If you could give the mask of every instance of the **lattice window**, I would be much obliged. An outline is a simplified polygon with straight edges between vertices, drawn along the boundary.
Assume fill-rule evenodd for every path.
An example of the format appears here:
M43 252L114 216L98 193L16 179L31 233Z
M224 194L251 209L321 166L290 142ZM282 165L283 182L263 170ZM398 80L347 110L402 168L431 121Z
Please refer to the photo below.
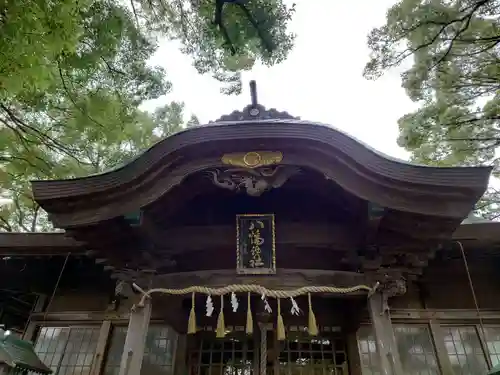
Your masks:
M90 375L99 335L99 327L42 327L35 347L35 351L43 362L54 371L52 375Z
M486 373L487 369L487 364L480 342L476 327L472 326L452 327L446 325L443 329L445 335L444 339L446 349L455 375L473 375Z
M435 375L439 374L437 362L428 327L421 325L394 325L394 331L399 354L404 373L410 375ZM358 344L361 360L363 374L374 375L381 375L380 366L376 352L376 343L371 326L362 326L358 332Z
M347 372L347 359L343 340L334 334L328 335L323 334L315 338L311 338L305 331L288 331L286 340L278 343L280 348L279 355L279 375L341 375Z
M172 328L164 325L150 325L147 333L145 351L141 370L141 374L153 375L158 374L166 375L173 374L173 367L178 335ZM119 372L120 363L123 352L127 330L127 327L114 327L112 333L111 342L109 348L104 371L104 375L117 375Z
M223 339L216 339L213 333L201 333L196 336L190 336L188 355L188 363L189 375L253 375L254 354L255 355L253 340L251 337L246 336L244 332L231 332Z
M363 375L381 375L380 369L380 365L378 357L376 351L376 342L374 337L373 330L371 326L361 326L357 333L358 343L358 347L360 356L362 371Z
M485 343L488 349L488 353L493 367L500 365L500 327L495 327L489 326L484 328Z
M413 326L395 326L394 329L399 354L404 372L407 374L420 375L435 375L439 374L438 366L429 330L427 326Z

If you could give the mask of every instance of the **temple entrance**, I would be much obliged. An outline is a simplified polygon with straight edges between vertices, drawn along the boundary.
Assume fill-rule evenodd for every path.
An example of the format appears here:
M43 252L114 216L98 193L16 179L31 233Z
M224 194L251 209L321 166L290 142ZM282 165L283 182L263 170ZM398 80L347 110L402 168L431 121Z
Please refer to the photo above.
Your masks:
M345 349L345 343L340 334L328 334L324 333L315 338L311 338L305 330L298 331L287 332L287 338L283 341L274 340L268 349L268 361L273 366L267 370L267 375L348 375L347 361L347 357ZM275 338L275 331L268 333Z
M255 342L255 337L248 336L243 332L229 332L224 339L217 339L214 332L200 332L195 335L189 336L187 346L188 350L187 357L189 375L255 375L254 368L257 362L257 356Z
M288 327L286 341L277 341L275 329L270 326L266 333L266 375L348 375L347 357L344 340L341 334L333 328L325 327L318 337L311 338L303 327ZM260 332L256 331L252 336L247 336L243 330L228 333L224 339L217 339L214 332L200 332L195 335L189 336L187 350L187 363L190 375L260 375L260 363L261 347Z

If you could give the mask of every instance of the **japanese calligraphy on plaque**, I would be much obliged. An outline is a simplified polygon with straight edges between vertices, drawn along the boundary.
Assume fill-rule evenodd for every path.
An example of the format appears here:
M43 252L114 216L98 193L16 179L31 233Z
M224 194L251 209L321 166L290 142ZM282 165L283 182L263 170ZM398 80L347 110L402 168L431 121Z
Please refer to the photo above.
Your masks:
M242 274L272 274L276 273L275 245L275 223L273 214L246 214L244 215L237 215L237 273Z

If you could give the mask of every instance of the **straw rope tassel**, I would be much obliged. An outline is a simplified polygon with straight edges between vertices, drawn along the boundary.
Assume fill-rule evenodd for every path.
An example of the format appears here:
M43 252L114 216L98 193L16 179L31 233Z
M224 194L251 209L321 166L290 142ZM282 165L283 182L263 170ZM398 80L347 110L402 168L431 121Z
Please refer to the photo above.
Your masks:
M224 298L222 294L221 296L221 304L220 311L217 322L216 335L217 338L221 338L225 337L225 332L224 313Z
M253 319L251 309L251 294L252 293L248 292L247 311L246 331L246 332L248 335L252 335L253 333Z
M309 314L308 325L308 331L311 336L317 336L318 334L318 329L315 315L312 308L311 293L308 293Z
M193 291L192 296L192 305L191 310L189 315L188 326L188 334L195 334L197 329L196 324L195 304L195 294Z
M277 320L277 341L281 341L285 340L286 337L284 323L283 318L281 314L281 310L280 299L279 297L277 300L277 315L278 313Z

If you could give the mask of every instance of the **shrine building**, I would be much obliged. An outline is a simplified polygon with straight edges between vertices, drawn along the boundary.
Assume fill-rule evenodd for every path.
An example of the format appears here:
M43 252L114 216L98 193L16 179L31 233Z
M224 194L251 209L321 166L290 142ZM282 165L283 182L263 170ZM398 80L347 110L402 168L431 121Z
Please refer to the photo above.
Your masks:
M0 233L0 362L0 374L121 375L482 375L500 364L500 223L479 219L470 214L487 187L491 171L490 167L462 167L444 168L416 165L386 156L333 127L304 120L258 105L254 89L250 105L208 124L186 129L161 141L125 165L101 174L68 180L34 181L32 187L35 200L48 214L58 233Z

